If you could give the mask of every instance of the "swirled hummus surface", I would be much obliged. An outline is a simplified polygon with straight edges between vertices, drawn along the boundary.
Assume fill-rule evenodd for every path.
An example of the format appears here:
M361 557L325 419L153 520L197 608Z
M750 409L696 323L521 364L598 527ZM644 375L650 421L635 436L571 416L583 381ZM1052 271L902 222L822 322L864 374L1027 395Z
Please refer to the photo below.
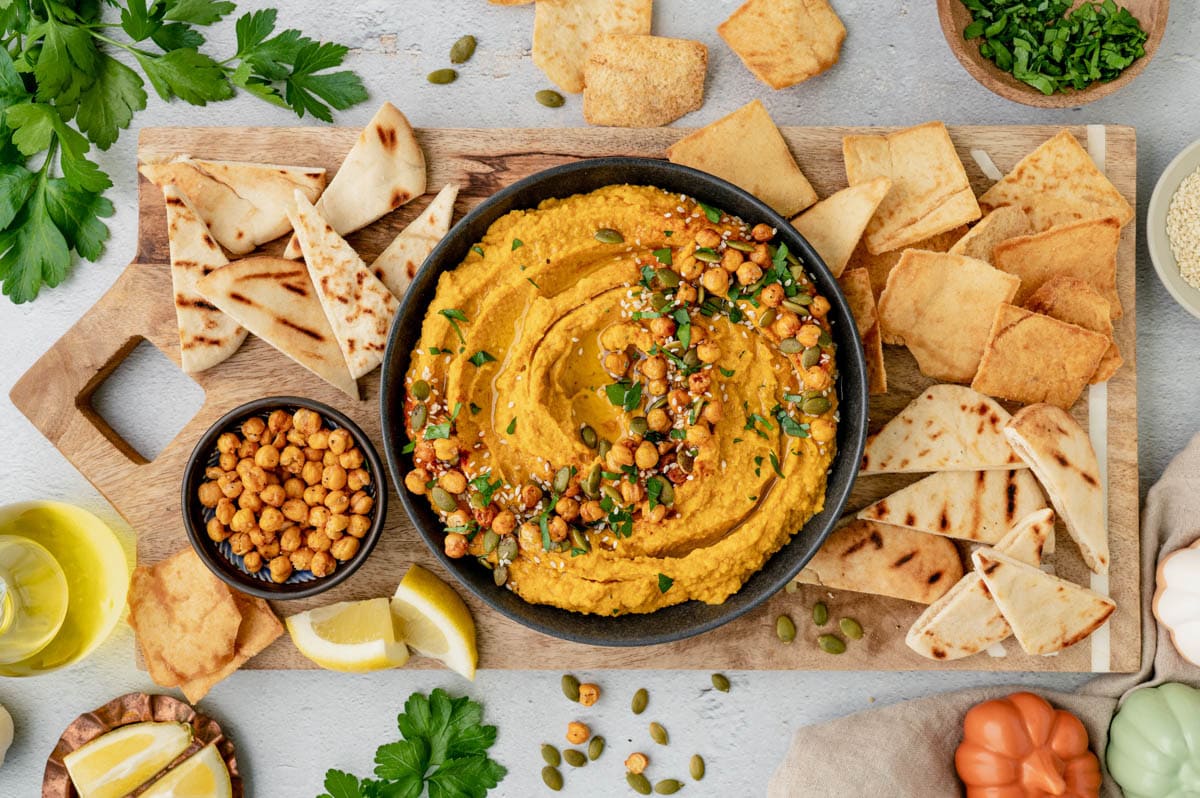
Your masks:
M692 599L718 604L732 594L822 506L836 431L835 356L826 316L829 309L797 258L775 240L775 231L654 187L616 185L507 214L493 224L459 267L442 273L407 374L406 420L414 466L404 479L408 490L427 497L446 526L445 551L455 557L473 557L525 600L600 615L645 612Z

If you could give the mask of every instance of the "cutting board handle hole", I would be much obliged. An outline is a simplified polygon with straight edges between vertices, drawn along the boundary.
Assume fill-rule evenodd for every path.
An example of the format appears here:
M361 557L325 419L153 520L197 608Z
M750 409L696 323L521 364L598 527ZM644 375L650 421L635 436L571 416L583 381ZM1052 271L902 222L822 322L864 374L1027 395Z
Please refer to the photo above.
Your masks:
M135 335L116 353L79 397L77 404L81 412L118 450L135 463L144 464L156 458L203 406L205 395L204 390L155 345L143 337Z

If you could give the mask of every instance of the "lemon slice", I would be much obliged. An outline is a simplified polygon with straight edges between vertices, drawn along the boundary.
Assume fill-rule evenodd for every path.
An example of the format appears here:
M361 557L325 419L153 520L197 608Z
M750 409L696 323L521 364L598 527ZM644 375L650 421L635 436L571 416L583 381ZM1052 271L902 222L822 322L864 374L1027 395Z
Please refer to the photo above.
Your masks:
M186 749L190 744L192 737L191 727L186 724L171 722L144 722L120 727L93 740L64 757L64 763L81 798L116 798L127 794L147 781Z
M396 624L397 634L412 648L422 655L439 660L448 667L469 679L474 679L478 659L475 624L467 606L454 590L426 569L414 564L408 570L391 601L391 612Z
M211 744L172 770L141 794L141 798L232 798L232 788L229 774L225 764L215 745Z
M379 598L355 602L343 602L315 609L286 618L286 625L293 641L302 654L322 667L330 670L358 672L403 666L407 661L410 653L402 641L397 643L387 598Z

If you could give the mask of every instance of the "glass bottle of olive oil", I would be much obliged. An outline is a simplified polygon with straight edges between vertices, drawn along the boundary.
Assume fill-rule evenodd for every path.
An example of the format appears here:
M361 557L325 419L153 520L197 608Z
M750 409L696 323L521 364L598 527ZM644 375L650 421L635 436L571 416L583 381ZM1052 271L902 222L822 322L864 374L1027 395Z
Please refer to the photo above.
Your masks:
M34 502L0 507L0 676L24 676L47 672L74 663L91 653L110 633L124 611L129 572L125 551L115 533L99 518L80 508L56 502Z

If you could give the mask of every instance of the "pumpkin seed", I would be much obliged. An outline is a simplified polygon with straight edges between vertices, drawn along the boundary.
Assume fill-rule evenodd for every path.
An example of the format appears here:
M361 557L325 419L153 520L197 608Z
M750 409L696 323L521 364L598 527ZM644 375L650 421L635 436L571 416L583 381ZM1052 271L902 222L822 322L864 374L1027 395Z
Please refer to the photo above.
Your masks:
M848 637L855 640L861 639L864 635L864 631L861 625L857 620L848 617L840 619L839 623L839 627L843 633Z
M497 547L497 552L498 558L502 561L511 561L516 558L518 551L518 543L514 536L509 535L502 537Z
M813 346L805 349L801 358L801 364L803 368L810 368L814 366L819 362L821 355L821 351L819 347Z
M777 316L777 311L773 308L768 308L760 314L757 323L760 328L765 328L771 325L775 320Z
M813 299L811 295L807 293L801 292L785 300L785 305L789 302L799 307L798 313L807 313L807 307L812 304Z
M687 350L682 359L685 366L690 369L694 369L699 367L701 363L697 348L692 348Z
M458 39L453 45L450 50L450 62L454 64L462 64L466 62L471 58L475 51L477 42L474 36L470 35L465 35Z
M693 780L698 781L702 780L705 774L705 761L698 753L691 757L689 764L689 771Z
M730 239L726 241L726 245L731 248L743 252L751 252L754 248L753 244L738 240Z
M485 555L490 554L494 552L499 542L499 535L490 529L484 533L483 540L483 550Z
M713 687L719 691L727 693L730 691L731 684L729 679L725 675L718 673L714 673L711 677Z
M432 502L439 510L448 513L455 512L458 508L457 502L451 494L441 487L435 486L430 492Z
M699 248L694 252L694 256L697 260L708 263L715 263L720 262L721 256L714 251L704 248Z
M457 79L458 75L456 70L448 68L431 71L427 76L428 83L442 85L452 83Z
M798 589L798 584L794 581L789 581L785 587L785 593L790 595L796 593Z
M556 473L553 482L553 488L556 493L564 493L569 487L572 474L570 466L562 466Z
M562 755L567 764L576 768L585 766L587 763L587 757L581 751L574 749L567 749L562 752Z
M660 268L655 271L655 277L658 283L667 288L675 288L679 286L680 282L680 278L678 274L669 268Z
M659 497L661 504L668 506L672 505L675 497L673 484L668 479L659 478L662 484Z
M602 461L611 450L612 442L602 439L597 443L597 452Z
M834 343L831 334L827 330L823 330L820 334L818 340L818 344L823 347L829 347Z
M557 768L551 766L547 766L542 769L542 779L546 786L551 790L556 792L561 790L563 786L563 777L561 773Z
M428 399L431 393L431 389L429 383L424 380L416 380L410 387L411 394L419 401L424 401Z
M801 407L804 413L808 415L820 415L831 409L831 402L826 397L820 396L805 399Z
M647 708L648 702L648 691L644 688L639 688L634 694L631 703L631 710L635 715L639 715Z
M796 628L794 623L790 617L786 615L779 615L776 620L776 633L779 640L785 643L790 643L795 639L796 633Z
M583 443L590 449L596 449L598 442L598 438L595 430L590 425L584 424L580 430L580 436Z
M591 552L591 545L586 536L582 531L576 528L572 527L570 531L570 536L573 548L582 550L586 552Z
M790 268L791 277L798 283L802 283L806 282L806 276L802 266L798 265L792 265Z
M669 737L665 728L659 722L652 722L649 726L649 733L653 741L661 745L668 745L669 741Z
M477 492L474 492L469 495L469 502L471 506L477 509L481 509L487 505L482 494Z
M424 428L428 417L428 410L426 405L422 404L418 404L413 409L410 418L412 431L417 431Z
M619 244L624 243L625 239L619 231L609 228L600 228L595 232L594 236L597 241L607 244Z
M643 795L649 795L653 792L650 782L644 775L627 772L626 777L627 784L637 793Z
M601 485L601 495L610 499L614 504L614 506L620 506L623 501L623 499L619 491L611 485Z
M791 299L784 299L781 305L786 309L794 312L798 314L807 314L807 310L804 305ZM801 295L797 295L798 298Z
M572 675L568 674L564 674L561 679L561 688L563 693L570 701L579 702L579 688L580 684L578 679Z
M542 105L551 108L557 108L562 106L565 102L564 97L559 93L553 90L547 89L539 90L535 95L535 99Z
M602 473L602 467L600 463L594 463L582 485L582 489L585 495L590 498L594 498L599 495L599 490Z
M804 348L800 341L794 338L789 338L780 341L779 346L780 351L786 354L795 354L801 352Z
M638 436L644 436L648 429L648 423L646 418L639 416L633 418L630 422L630 429L632 434Z
M696 304L703 304L707 296L707 292L703 285L702 285L697 288L697 293Z
M646 408L647 413L653 410L664 407L667 403L667 397L664 395L653 400Z
M604 737L597 735L590 741L587 752L589 760L594 761L600 757L604 750L606 742Z
M653 310L660 311L670 304L670 300L661 292L654 292L650 298L650 304Z
M561 757L557 748L550 744L543 744L541 747L541 753L544 760L550 767L558 767L561 763Z
M831 634L824 634L819 636L817 642L820 649L827 653L836 655L846 652L846 643L836 636Z
M492 570L494 583L496 586L501 587L505 585L509 574L507 565L498 565Z
M654 792L661 795L672 795L676 793L683 787L683 783L676 779L664 779L657 782L654 786Z
M695 461L695 455L689 450L681 450L677 456L677 462L685 473L690 473L694 467Z
M812 616L814 624L821 626L825 625L829 619L829 613L827 605L822 602L816 602L812 609Z

